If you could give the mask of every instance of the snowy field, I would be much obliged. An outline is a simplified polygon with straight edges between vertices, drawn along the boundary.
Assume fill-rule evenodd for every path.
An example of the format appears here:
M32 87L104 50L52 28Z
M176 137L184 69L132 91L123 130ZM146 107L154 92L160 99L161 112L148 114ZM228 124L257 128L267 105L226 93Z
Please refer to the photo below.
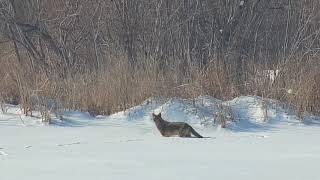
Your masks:
M268 180L272 179L309 180L320 180L320 175L318 171L320 162L320 118L306 115L303 124L290 109L275 101L258 97L240 97L228 102L224 102L204 95L193 100L175 99L149 99L140 105L108 117L102 116L92 117L87 113L68 111L64 113L64 122L54 119L52 125L42 125L39 118L22 116L19 107L8 105L7 113L0 115L0 180L55 180L59 179L76 180L86 180L90 179L99 180L122 180L126 179L135 180L153 179L192 180L211 180L215 179L234 180ZM180 138L176 137L168 138L161 137L151 118L152 113L162 112L163 119L170 121L183 121L189 123L202 135L210 138ZM214 124L214 115L218 111L223 111L228 118L233 121L228 122L226 130Z

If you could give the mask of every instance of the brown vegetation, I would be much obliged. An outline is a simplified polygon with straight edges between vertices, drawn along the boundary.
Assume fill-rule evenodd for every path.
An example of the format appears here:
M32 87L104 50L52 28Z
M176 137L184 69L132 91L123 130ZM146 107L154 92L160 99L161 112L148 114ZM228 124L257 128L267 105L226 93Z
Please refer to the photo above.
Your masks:
M210 95L223 99L229 99L241 95L257 95L281 100L287 102L301 112L309 111L320 114L320 2L311 0L266 0L240 1L218 0L207 1L197 0L115 0L111 1L99 0L88 1L82 0L44 0L38 1L2 0L0 4L0 98L9 103L28 104L29 97L34 94L60 100L67 108L89 111L93 114L109 114L132 106L151 96L174 96L193 97L203 94ZM266 70L278 71L276 75L269 75Z

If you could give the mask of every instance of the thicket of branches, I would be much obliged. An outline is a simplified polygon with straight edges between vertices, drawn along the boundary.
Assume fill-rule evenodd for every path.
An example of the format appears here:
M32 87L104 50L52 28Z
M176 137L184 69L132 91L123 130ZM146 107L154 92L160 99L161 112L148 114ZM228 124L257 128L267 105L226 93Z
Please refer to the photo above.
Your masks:
M133 105L150 96L181 96L190 97L206 94L225 99L248 94L274 98L288 102L302 112L307 111L320 112L320 11L320 1L310 0L90 0L0 0L0 96L7 101L15 101L26 104L31 93L60 99L67 107L107 114Z

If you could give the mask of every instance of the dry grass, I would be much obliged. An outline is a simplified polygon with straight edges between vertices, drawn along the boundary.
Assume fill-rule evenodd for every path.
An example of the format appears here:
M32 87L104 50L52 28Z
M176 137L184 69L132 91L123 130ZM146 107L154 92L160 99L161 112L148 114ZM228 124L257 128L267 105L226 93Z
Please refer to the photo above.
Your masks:
M209 95L223 99L230 99L240 95L259 95L263 97L278 99L288 103L296 108L297 112L301 113L306 112L320 113L320 75L317 70L320 66L317 58L310 59L304 63L300 60L291 61L280 68L280 74L271 82L268 76L262 77L256 73L264 69L253 64L254 71L248 71L246 81L239 85L234 80L232 71L228 69L224 69L213 63L209 63L206 67L199 67L196 65L190 65L187 73L180 71L177 64L172 63L166 70L159 70L159 65L155 62L142 63L133 70L124 58L112 59L104 69L88 72L83 71L68 73L63 77L59 77L59 71L50 71L50 74L46 69L34 71L31 65L27 64L19 63L11 56L7 57L2 57L0 70L0 97L7 103L19 103L25 109L30 107L30 97L34 95L52 98L62 102L65 108L87 111L92 115L105 114L109 114L126 109L140 103L147 98L153 96L159 96L172 97L174 96L195 98L200 95Z

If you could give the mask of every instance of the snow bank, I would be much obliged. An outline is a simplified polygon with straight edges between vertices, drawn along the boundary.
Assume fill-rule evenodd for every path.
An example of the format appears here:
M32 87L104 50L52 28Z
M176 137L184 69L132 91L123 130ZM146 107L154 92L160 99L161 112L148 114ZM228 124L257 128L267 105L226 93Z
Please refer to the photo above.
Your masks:
M89 179L102 180L106 179L121 180L126 179L139 180L143 179L158 180L164 179L171 180L192 180L196 179L207 180L215 179L236 180L302 179L319 180L318 165L320 161L319 126L319 117L306 115L308 126L302 123L289 109L275 101L253 96L239 97L229 101L223 101L207 96L202 96L194 99L186 99L174 98L170 99L150 98L140 105L112 115L92 117L87 113L70 111L64 113L64 122L54 118L51 126L43 126L40 118L23 116L18 106L8 106L8 112L0 115L0 180L40 180L44 179L51 180L61 179L76 180L85 180ZM193 138L165 138L160 135L151 119L152 112L157 113L161 112L167 121L182 121L190 123L201 135L212 137L203 139ZM215 123L215 116L218 112L229 118L226 130L221 130Z
M291 109L291 108L278 101L255 96L241 96L229 101L224 101L208 96L201 96L194 99L187 99L175 98L167 99L153 98L147 100L142 104L122 112L117 113L106 118L110 119L128 122L133 122L147 124L153 124L151 120L151 114L156 113L157 114L161 112L164 119L168 121L177 121L186 122L198 128L218 128L215 113L221 113L228 119L226 128L235 131L257 131L266 130L287 125L319 124L319 117L309 115L305 115L303 122Z
M222 113L226 120L226 128L233 131L262 131L285 125L319 124L319 117L308 115L307 114L302 122L290 108L275 100L262 98L257 96L241 96L229 101L224 101L208 96L200 96L194 99L170 98L149 98L139 105L118 113L108 116L101 116L93 117L86 113L74 111L68 111L64 113L64 121L53 118L53 125L74 127L97 126L102 126L107 123L128 124L136 126L147 127L150 129L154 127L151 114L155 113L157 114L161 112L164 119L168 121L177 121L186 122L197 128L204 129L212 129L219 128L219 123L217 123L217 113ZM9 105L7 114L1 114L0 119L4 119L0 123L4 125L14 125L33 126L42 125L39 118L26 117L21 115L21 111L18 106L13 106ZM37 112L33 113L37 116Z

